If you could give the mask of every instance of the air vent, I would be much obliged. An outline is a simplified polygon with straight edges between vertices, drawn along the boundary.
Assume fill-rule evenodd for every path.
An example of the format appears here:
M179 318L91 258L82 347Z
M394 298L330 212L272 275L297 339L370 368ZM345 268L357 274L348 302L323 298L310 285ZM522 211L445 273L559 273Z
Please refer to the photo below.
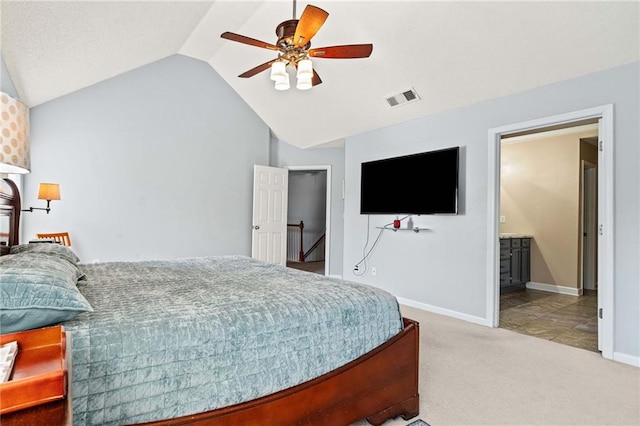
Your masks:
M412 91L414 90L410 90L403 93L404 97L409 101L417 99L417 95Z
M387 98L386 99L388 103L391 107L395 107L400 105L419 100L420 98L415 90L416 89L411 88L411 89L403 92L394 96Z

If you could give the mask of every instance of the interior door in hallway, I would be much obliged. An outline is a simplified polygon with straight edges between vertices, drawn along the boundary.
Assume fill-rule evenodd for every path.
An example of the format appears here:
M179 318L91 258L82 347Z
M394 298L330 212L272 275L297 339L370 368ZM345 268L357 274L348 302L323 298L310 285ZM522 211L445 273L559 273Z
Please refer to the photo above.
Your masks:
M582 285L585 290L597 290L597 285L596 274L597 254L596 250L597 238L597 170L595 165L582 161L583 171L583 209L582 207L583 217L582 223L583 229L583 245L582 249L583 257L582 265L583 269L582 278Z
M267 262L286 266L287 216L288 171L284 169L258 165L254 165L253 211L252 252L253 258Z

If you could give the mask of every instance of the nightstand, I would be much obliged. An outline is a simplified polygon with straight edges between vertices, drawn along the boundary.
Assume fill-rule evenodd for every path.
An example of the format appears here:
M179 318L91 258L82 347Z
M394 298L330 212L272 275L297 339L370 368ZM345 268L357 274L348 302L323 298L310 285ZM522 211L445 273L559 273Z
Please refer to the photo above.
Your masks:
M45 425L60 426L73 425L72 386L72 367L71 336L70 332L66 331L67 375L67 395L64 399L35 406L6 414L0 415L0 425L5 426L21 425L28 426L36 426Z

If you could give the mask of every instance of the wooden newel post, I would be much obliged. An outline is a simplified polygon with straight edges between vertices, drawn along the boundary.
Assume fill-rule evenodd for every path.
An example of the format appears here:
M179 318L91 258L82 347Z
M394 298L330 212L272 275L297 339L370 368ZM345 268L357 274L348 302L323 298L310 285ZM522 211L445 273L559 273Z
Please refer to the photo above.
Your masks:
M300 230L300 245L299 258L299 262L304 262L304 258L303 239L303 231L304 225L303 221L300 221L300 226L299 224Z

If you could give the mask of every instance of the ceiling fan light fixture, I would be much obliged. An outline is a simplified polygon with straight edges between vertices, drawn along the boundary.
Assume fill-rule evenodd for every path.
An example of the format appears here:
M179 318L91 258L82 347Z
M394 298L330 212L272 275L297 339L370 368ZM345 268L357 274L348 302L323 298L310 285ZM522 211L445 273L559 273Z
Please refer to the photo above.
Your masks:
M278 90L282 91L284 90L288 90L290 87L289 77L287 73L285 71L285 77L279 80L275 80L275 89Z
M311 89L313 85L312 82L312 78L310 77L298 77L297 80L296 88L299 90L306 90Z
M298 62L297 67L297 77L300 81L300 79L311 79L313 75L312 61L308 59L303 59Z
M321 8L308 4L299 18L296 20L296 0L293 0L293 19L282 22L276 27L277 43L273 44L242 35L226 31L221 34L221 38L240 43L273 51L278 52L277 58L254 67L237 76L241 78L250 78L271 68L270 79L276 82L276 89L285 90L289 88L289 77L286 70L288 66L297 68L298 88L303 91L322 83L319 75L313 68L310 57L336 59L359 58L366 58L370 56L373 48L373 44L354 44L323 47L310 49L311 40L323 25L329 14Z
M280 82L278 81L288 80L288 75L286 71L286 63L281 61L277 61L272 64L270 77L272 81Z

